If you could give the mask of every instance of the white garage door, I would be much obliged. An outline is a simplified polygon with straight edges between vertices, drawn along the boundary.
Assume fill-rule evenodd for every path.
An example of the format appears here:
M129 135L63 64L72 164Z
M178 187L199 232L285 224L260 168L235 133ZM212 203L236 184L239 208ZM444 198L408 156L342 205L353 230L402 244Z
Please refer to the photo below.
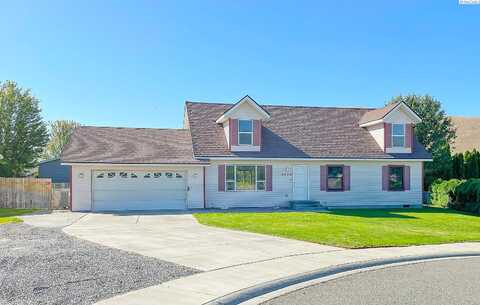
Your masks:
M93 209L97 211L120 210L147 210L170 209L185 209L186 205L186 185L185 172L167 171L157 171L153 172L139 171L93 171Z

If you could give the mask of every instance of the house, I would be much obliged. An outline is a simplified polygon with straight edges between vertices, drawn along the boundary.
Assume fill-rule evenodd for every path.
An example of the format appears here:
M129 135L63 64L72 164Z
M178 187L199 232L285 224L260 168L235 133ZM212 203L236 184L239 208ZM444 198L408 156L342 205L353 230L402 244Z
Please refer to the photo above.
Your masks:
M423 163L431 160L431 156L414 137L414 128L422 119L403 102L376 109L258 105L249 95L234 104L185 102L184 129L161 129L94 127L83 126L76 128L61 157L63 164L72 166L72 210L78 211L225 208L244 207L285 207L292 200L316 200L328 207L388 207L419 206L422 202Z
M62 165L60 159L53 159L51 160L47 160L39 162L38 170L38 174L39 178L51 178L53 183L70 183L70 174L71 166L66 165Z
M480 152L480 139L479 135L480 125L480 117L470 117L452 116L451 119L456 130L456 138L453 147L452 146L453 153L463 153L467 151L471 151L475 149Z

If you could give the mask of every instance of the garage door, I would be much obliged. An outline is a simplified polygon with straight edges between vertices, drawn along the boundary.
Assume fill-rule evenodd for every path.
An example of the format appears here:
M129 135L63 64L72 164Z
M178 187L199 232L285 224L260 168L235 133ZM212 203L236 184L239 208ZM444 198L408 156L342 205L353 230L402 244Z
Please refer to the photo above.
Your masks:
M185 209L186 205L186 181L184 172L168 171L157 171L153 172L139 171L93 171L93 209L97 211L120 210L147 210L170 209Z

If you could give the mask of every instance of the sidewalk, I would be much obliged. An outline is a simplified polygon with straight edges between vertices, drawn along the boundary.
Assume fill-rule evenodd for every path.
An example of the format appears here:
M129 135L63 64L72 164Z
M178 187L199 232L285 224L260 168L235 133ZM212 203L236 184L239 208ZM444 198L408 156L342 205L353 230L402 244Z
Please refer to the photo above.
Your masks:
M296 255L222 268L178 279L159 285L135 291L99 302L97 305L159 305L195 305L213 302L220 298L233 293L237 293L244 289L269 282L320 269L353 263L366 262L379 259L389 259L413 256L456 255L468 253L475 254L480 254L480 243L459 243L453 244L400 247L347 250L341 249L323 253Z

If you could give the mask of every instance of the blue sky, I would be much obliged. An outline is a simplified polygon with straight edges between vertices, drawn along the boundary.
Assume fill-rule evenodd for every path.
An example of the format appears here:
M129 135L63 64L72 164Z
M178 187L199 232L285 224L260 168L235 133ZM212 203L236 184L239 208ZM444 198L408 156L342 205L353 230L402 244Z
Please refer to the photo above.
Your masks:
M453 115L480 116L480 6L459 6L457 0L415 1L404 0L398 1L259 1L244 0L192 1L63 1L3 1L0 5L0 24L2 35L0 50L0 80L12 79L32 91L40 99L45 120L70 119L88 125L146 127L181 127L184 101L233 102L248 94L261 104L279 104L333 106L380 106L393 96L411 93L430 94L442 101L447 112Z

